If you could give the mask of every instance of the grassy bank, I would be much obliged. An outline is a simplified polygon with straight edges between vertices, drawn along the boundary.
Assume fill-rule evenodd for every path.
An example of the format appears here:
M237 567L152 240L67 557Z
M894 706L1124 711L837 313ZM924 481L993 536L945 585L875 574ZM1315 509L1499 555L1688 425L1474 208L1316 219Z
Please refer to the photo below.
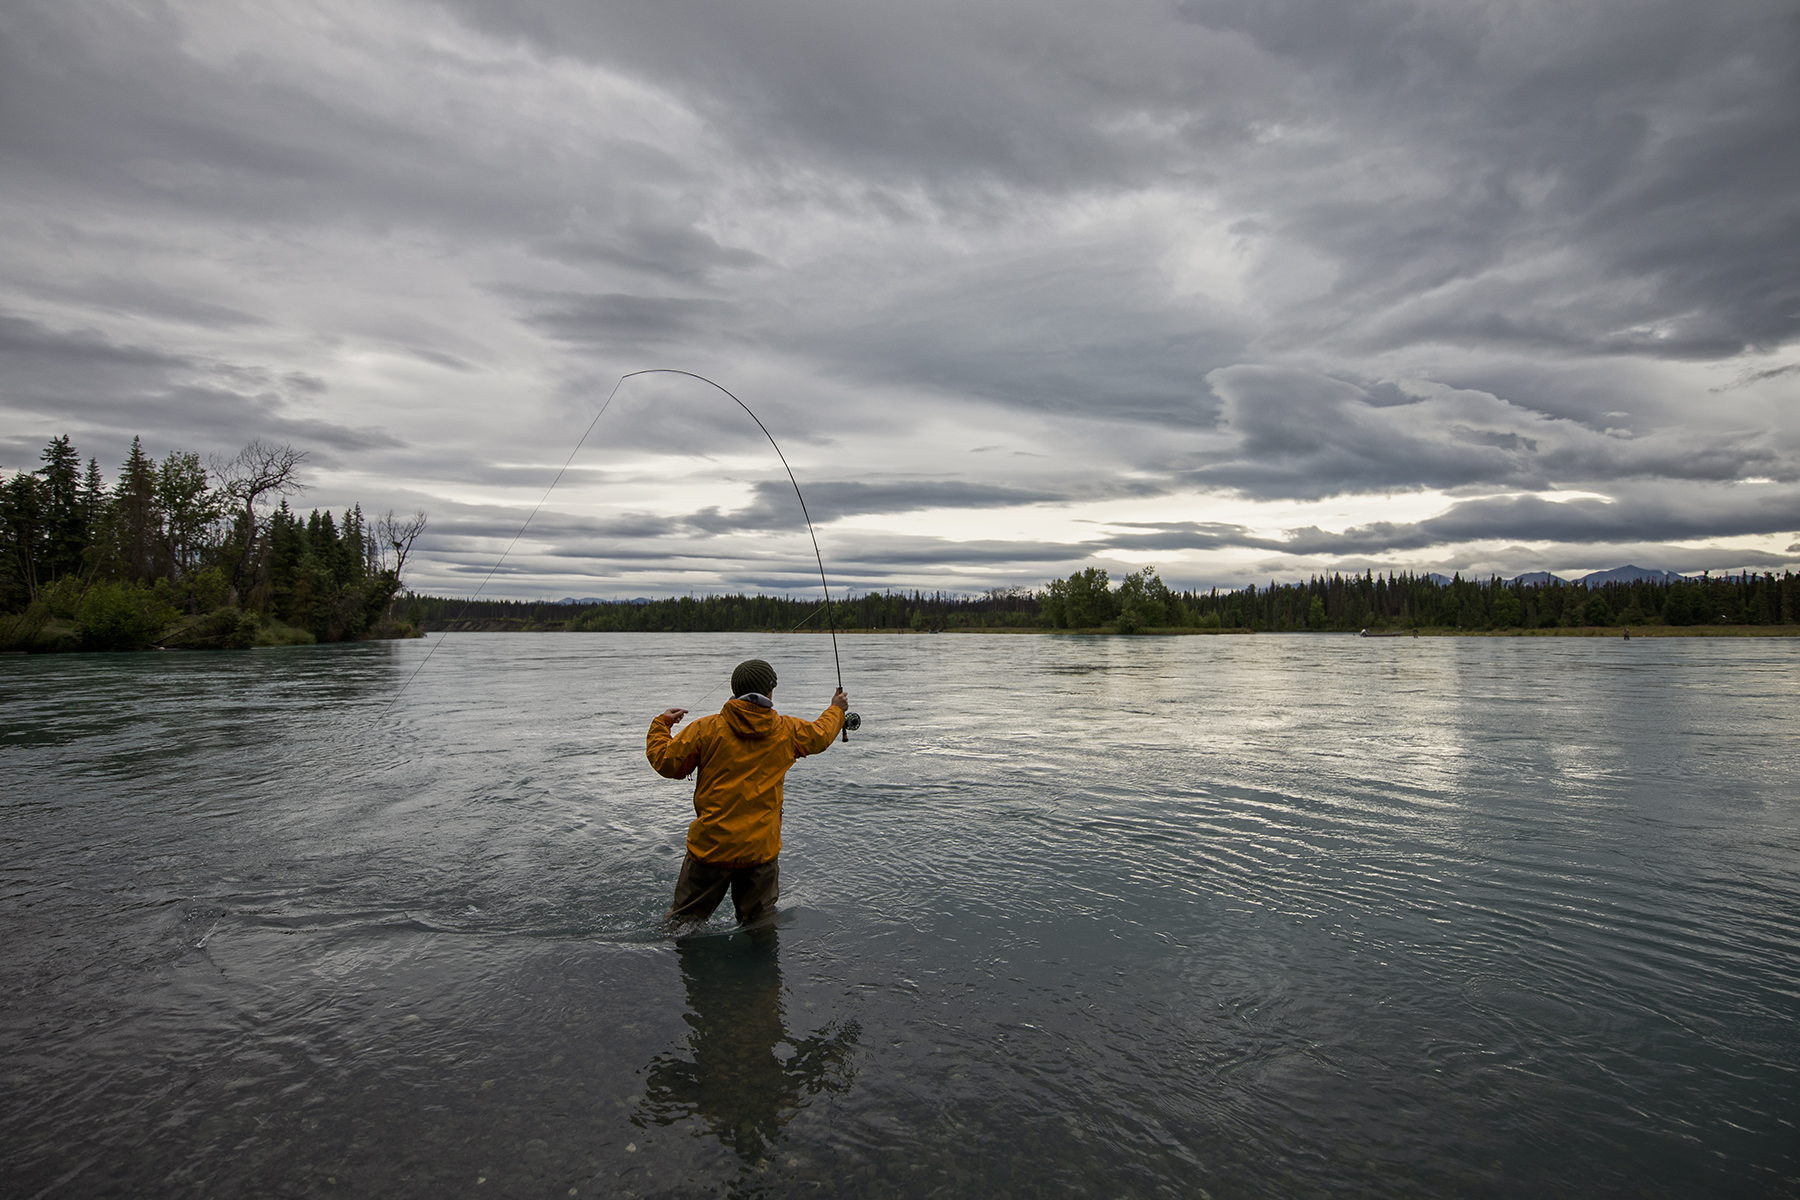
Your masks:
M1533 629L1469 630L1445 629L1420 629L1420 636L1609 638L1624 639L1628 634L1630 638L1788 638L1800 636L1800 625L1748 625L1634 626L1627 627L1582 627Z
M1664 626L1606 627L1602 626L1532 629L1463 630L1452 627L1419 627L1416 632L1419 637L1624 638L1690 638L1789 638L1800 636L1800 626L1736 625L1692 626ZM1156 636L1180 636L1254 633L1248 628L1201 629L1182 627L1148 628L1125 635L1114 627L1104 626L1082 629L1001 629L955 628L942 631L948 633L1028 633L1070 635ZM1346 631L1294 631L1321 636L1346 636ZM1379 635L1411 635L1413 630L1373 630ZM859 632L885 632L906 633L914 631L883 631L839 630L840 633Z
M1042 626L953 626L938 630L925 629L840 627L835 631L840 635L919 636L939 633L965 635L1126 636L1205 636L1251 634L1258 631L1246 628L1151 627L1125 634L1112 625L1073 629L1053 629ZM1800 626L1737 625L1709 626L1629 626L1629 637L1676 638L1788 638L1800 636ZM1418 637L1625 638L1627 630L1622 627L1589 626L1530 629L1463 630L1452 627L1420 627L1416 631ZM569 633L569 622L487 619L449 622L443 632ZM737 632L827 635L828 629L808 627L797 630L776 628L743 630ZM1293 631L1322 636L1355 636L1350 630ZM1382 635L1411 635L1414 630L1375 630ZM424 636L411 634L394 634L385 636ZM651 630L645 632L676 632L671 630Z
M1008 629L959 627L946 629L941 632L961 634L998 634L1019 633L1064 636L1127 636L1131 637L1190 636L1207 636L1249 634L1256 632L1248 628L1238 627L1221 628L1217 627L1202 628L1179 626L1142 628L1126 633L1111 625L1077 629L1054 629L1045 627ZM866 632L891 632L877 630ZM865 632L861 631L839 631L844 632Z
M153 636L147 645L132 647L108 647L104 649L179 650L221 650L316 644L318 639L311 631L234 609L223 609L203 615L179 617ZM28 613L0 616L0 653L70 653L96 650L82 625L75 620ZM383 621L358 640L365 641L423 637L411 624Z

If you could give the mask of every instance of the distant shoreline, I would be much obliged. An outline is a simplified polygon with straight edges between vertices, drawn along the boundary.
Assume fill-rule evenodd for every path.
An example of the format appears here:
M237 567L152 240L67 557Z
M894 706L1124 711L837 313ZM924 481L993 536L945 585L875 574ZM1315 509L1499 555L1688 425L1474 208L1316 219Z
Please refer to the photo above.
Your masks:
M1093 567L1052 582L1044 589L990 589L978 595L883 591L832 600L733 593L612 601L461 600L408 593L398 605L423 630L632 632L841 630L847 632L1012 632L1189 636L1238 629L1273 632L1421 631L1425 636L1625 636L1625 629L1640 630L1639 636L1789 636L1768 630L1800 627L1800 577L1793 574L1604 583L1599 589L1560 583L1531 584L1424 577L1403 573L1317 576L1302 584L1251 585L1237 591L1173 591L1148 567L1129 574L1115 589L1103 568Z
M29 625L21 615L0 616L1 654L65 654L171 652L210 652L321 644L314 632L278 620L230 607L203 615L178 617L145 646L128 649L84 646L81 627L70 619L50 618ZM409 625L383 619L362 636L322 645L418 638L425 636Z
M1712 638L1729 637L1788 638L1800 636L1800 625L1731 625L1723 626L1629 626L1629 638ZM1436 629L1419 631L1419 636L1484 637L1608 637L1622 640L1628 630L1622 627L1576 627L1570 628L1515 629L1472 631Z
M1014 636L1018 635L1140 638L1239 635L1251 635L1259 632L1246 628L1203 629L1186 627L1148 629L1125 635L1111 628L1057 629L1038 627L955 627L938 631L903 629L839 628L836 633L848 636L932 636L937 634ZM1712 626L1629 626L1629 638L1800 638L1800 625L1718 625ZM1421 627L1415 632L1419 638L1468 637L1491 638L1609 638L1625 641L1627 628L1594 626L1529 629L1461 630L1445 627ZM449 627L431 633L485 633L558 634L572 632L555 625L531 625L524 622L472 621L452 622ZM799 630L774 629L696 632L778 633L782 634L825 635L829 630L807 628ZM1325 637L1357 637L1358 631L1263 631ZM664 633L685 631L663 630L623 631L627 633ZM1387 629L1379 633L1411 635L1414 631Z

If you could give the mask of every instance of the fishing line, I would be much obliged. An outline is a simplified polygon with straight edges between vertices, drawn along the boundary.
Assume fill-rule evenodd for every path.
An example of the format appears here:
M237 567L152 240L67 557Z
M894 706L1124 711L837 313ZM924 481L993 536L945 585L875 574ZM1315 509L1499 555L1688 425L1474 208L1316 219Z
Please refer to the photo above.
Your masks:
M542 496L480 585L464 604L454 620L460 621L500 568L563 476L626 380L639 376L658 373L684 376L708 384L731 399L749 415L771 444L789 477L800 505L814 551L824 597L820 607L826 611L832 644L838 689L842 690L842 673L828 586L817 539L803 495L792 470L773 435L749 406L732 392L714 381L691 371L669 368L651 368L622 374ZM383 716L417 677L442 643L441 637L381 711ZM853 713L847 715L844 737L847 742L849 729L860 727L860 719ZM816 608L789 632L796 631L820 611Z
M787 632L792 634L808 623L823 609L827 607L827 603L822 603L814 608L809 614ZM720 682L693 703L696 710L709 698L727 685ZM852 729L860 728L860 716L857 717L857 721L852 725L847 718L857 714L847 714L846 723Z
M830 610L829 589L816 536L804 498L793 472L774 437L756 414L737 396L721 385L703 376L685 370L665 368L653 368L621 375L620 384L626 379L639 375L662 373L685 376L710 385L730 398L742 408L763 432L776 452L796 493L814 550L822 587L832 642L838 689L842 689L841 663L835 636L835 623Z

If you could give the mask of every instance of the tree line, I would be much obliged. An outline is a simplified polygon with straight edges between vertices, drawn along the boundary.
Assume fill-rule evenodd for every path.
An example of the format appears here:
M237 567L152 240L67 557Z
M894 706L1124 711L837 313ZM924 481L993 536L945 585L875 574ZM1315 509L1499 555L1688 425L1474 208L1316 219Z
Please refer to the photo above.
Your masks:
M1034 627L1039 624L1038 603L1027 589L993 589L977 598L919 591L870 593L834 602L828 614L820 600L737 593L631 601L574 603L504 600L469 601L409 594L398 606L422 629L476 631L669 632L760 632L827 629L834 620L838 629L910 629L921 631L951 627Z
M1595 588L1559 581L1532 583L1455 578L1445 581L1409 573L1316 576L1302 583L1249 586L1241 590L1173 592L1150 567L1130 574L1114 590L1104 569L1091 568L1051 583L1042 594L1046 623L1053 628L1112 628L1124 633L1150 628L1240 628L1261 631L1353 631L1365 628L1486 630L1671 625L1777 625L1794 623L1800 578L1788 572L1698 578L1694 580L1609 582Z
M357 504L335 519L328 509L300 517L287 501L306 487L298 477L307 453L255 439L233 457L202 461L198 453L176 450L160 461L146 454L138 437L110 485L92 456L85 463L67 435L51 439L34 471L16 471L0 485L0 649L138 649L155 644L221 649L280 642L338 641L407 633L386 615L414 541L425 528L425 516L366 518Z
M1207 596L1206 608L1222 614L1221 620L1267 630L1323 629L1328 630L1435 628L1466 631L1633 626L1760 625L1793 624L1800 579L1787 572L1699 578L1695 580L1610 582L1597 587L1559 581L1531 583L1453 578L1446 582L1408 574L1315 577L1305 583Z
M1302 583L1252 585L1240 590L1173 590L1149 567L1129 573L1115 586L1106 570L1094 567L1048 583L1043 589L992 589L975 596L913 590L873 592L833 602L829 620L840 630L912 630L1038 628L1136 633L1157 630L1337 631L1415 629L1485 630L1715 624L1774 625L1794 623L1800 575L1703 576L1695 580L1615 582L1592 588L1565 582L1530 583L1453 578L1449 582L1407 572L1318 575ZM499 600L471 602L409 595L407 615L423 629L556 630L602 632L759 632L827 628L828 619L819 600L742 594L618 602L562 603Z

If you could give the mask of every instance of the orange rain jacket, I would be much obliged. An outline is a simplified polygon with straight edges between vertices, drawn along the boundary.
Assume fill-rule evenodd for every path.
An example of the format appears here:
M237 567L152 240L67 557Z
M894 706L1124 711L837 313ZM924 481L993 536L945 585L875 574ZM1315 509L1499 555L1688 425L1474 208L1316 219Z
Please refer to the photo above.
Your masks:
M698 718L677 736L670 737L671 721L661 713L651 721L646 740L646 756L656 771L667 778L683 779L699 767L693 802L697 817L688 827L687 848L695 858L713 865L746 866L767 862L779 855L783 778L796 759L821 752L830 745L844 723L843 711L832 705L812 724L734 697L717 714Z

